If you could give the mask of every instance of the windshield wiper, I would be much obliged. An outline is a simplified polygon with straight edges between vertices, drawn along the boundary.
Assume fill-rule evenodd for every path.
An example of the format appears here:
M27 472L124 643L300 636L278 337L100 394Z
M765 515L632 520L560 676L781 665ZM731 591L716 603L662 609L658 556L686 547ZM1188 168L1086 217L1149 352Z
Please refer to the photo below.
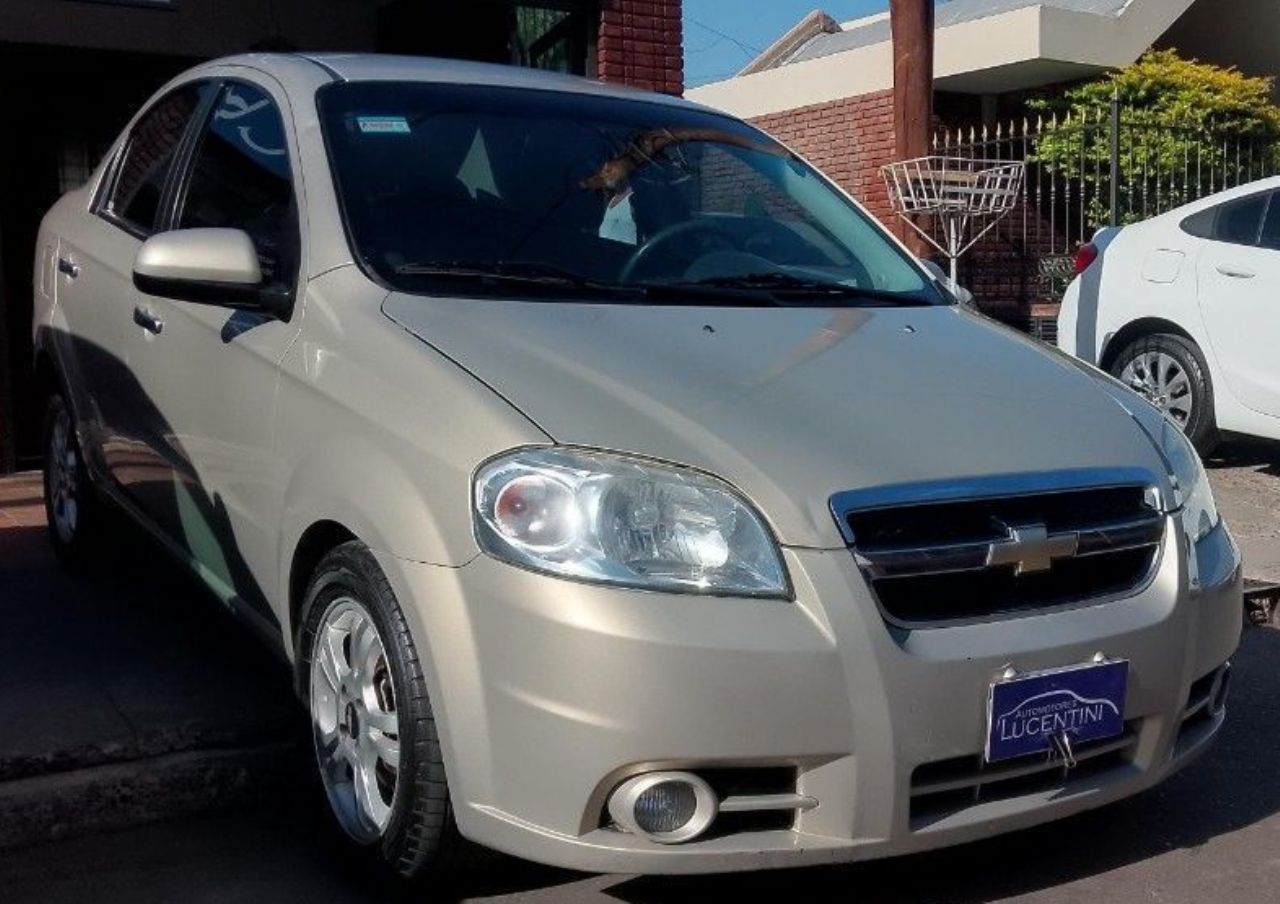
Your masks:
M396 266L395 273L404 276L437 277L484 281L489 280L613 292L624 291L626 287L604 283L556 266L539 262L505 261L438 261L419 263L407 263Z
M779 271L710 277L683 283L663 283L666 288L719 288L735 290L754 290L768 292L787 298L814 298L827 297L854 298L897 306L914 306L931 304L927 299L918 295L892 292L801 276Z
M642 284L626 284L601 282L553 265L539 262L488 261L484 262L443 261L401 264L394 269L397 275L509 283L521 285L584 291L629 299L643 298L660 303L742 305L775 305L779 302L771 295L752 288L736 289L731 286L656 283Z

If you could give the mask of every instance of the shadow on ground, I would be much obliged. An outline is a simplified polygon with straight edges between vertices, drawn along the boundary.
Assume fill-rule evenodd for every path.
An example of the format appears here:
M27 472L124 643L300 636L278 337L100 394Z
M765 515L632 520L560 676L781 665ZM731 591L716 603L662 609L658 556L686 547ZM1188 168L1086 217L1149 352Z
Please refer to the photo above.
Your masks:
M1233 437L1223 442L1206 461L1208 469L1235 468L1256 468L1260 473L1275 477L1280 477L1280 441L1243 437Z
M289 670L165 553L120 516L111 513L103 551L86 566L71 572L54 561L39 505L30 505L11 479L0 512L0 619L4 649L0 662L0 723L17 729L0 732L0 781L199 748L250 747L295 739L300 733Z

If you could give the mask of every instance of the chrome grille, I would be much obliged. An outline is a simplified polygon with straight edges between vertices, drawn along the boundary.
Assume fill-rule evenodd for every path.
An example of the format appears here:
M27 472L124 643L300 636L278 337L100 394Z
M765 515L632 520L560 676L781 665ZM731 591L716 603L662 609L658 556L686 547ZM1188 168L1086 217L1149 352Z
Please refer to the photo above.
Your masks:
M1085 602L1136 591L1153 573L1165 527L1153 476L1141 470L1104 470L1007 476L954 483L916 484L838 494L831 500L832 510L862 572L867 578L888 621L908 626L923 626L1012 615Z

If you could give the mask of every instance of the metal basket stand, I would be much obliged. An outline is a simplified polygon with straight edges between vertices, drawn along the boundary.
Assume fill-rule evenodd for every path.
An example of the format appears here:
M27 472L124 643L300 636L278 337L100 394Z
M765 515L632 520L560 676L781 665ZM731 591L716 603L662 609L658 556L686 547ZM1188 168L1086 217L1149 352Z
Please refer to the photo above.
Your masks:
M894 211L930 244L949 258L952 284L957 284L959 259L1000 222L1021 200L1025 177L1025 164L1021 162L937 156L929 156L884 165L881 170ZM941 238L917 221L923 216L933 217L941 231Z

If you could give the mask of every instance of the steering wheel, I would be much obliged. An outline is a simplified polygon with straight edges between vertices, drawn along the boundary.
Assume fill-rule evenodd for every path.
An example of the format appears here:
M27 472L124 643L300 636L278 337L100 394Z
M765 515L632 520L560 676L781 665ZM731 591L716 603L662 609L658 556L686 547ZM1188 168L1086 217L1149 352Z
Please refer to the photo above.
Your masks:
M703 220L689 219L673 223L662 228L632 253L622 268L618 278L620 283L629 283L637 270L650 260L658 249L687 234L701 232L718 238L731 248L733 244L729 239L715 224Z

